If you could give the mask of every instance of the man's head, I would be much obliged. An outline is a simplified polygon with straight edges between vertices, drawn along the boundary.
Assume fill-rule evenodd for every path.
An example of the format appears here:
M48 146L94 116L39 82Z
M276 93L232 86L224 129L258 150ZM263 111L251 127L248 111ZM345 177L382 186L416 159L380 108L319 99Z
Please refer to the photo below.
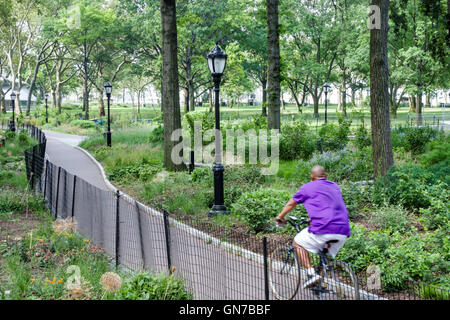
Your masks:
M314 181L318 179L324 179L327 177L327 173L326 173L324 168L323 167L319 165L316 165L312 167L311 172L311 180Z

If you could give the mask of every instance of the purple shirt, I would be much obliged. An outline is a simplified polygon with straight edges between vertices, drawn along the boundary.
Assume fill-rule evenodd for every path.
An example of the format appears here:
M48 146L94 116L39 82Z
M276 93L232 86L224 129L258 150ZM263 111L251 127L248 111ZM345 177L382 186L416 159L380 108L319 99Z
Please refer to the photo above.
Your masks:
M303 203L310 220L308 231L315 234L340 234L350 236L350 228L348 218L348 213L343 200L339 186L336 183L323 179L312 181L303 185L292 198L297 203Z

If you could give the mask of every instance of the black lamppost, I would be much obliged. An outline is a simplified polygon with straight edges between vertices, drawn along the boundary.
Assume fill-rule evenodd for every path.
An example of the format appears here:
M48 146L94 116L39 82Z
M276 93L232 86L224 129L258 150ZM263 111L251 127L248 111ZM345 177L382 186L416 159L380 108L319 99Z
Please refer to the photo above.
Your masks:
M45 100L46 116L46 123L48 123L48 96L49 96L47 92L45 95Z
M10 95L12 107L13 116L11 121L10 124L10 129L13 133L14 132L16 131L15 124L15 101L16 95L14 91L12 91L12 93Z
M330 87L330 86L326 81L323 86L325 95L325 123L327 123L327 99L328 91Z
M110 147L111 147L111 139L110 120L110 99L112 91L112 86L108 81L104 86L106 95L107 97L107 105L108 113L107 126L108 126L106 135L107 137L107 146Z
M210 216L221 213L229 213L224 203L224 181L223 177L224 171L224 167L222 164L222 149L220 135L220 112L219 99L220 83L226 64L227 56L217 44L207 56L208 64L212 77L214 83L215 101L215 159L213 167L214 179L214 204L208 215Z

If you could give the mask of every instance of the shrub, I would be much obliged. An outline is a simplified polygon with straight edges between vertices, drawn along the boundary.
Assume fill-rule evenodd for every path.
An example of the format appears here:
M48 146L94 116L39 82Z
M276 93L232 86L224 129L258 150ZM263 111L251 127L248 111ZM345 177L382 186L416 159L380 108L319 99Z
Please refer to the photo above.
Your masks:
M430 127L401 127L393 129L391 132L392 140L393 147L404 147L406 151L410 151L414 154L419 154L424 152L426 144L438 136L439 131Z
M315 149L317 139L316 135L311 132L308 126L304 121L296 120L295 122L283 125L281 129L281 133L279 142L280 154L280 158L283 160L294 160L301 159L306 160L310 159Z
M435 178L438 181L442 181L448 185L450 186L450 159L445 159L447 160L442 161L431 166L427 168L427 171L431 173Z
M267 117L263 116L261 114L257 115L252 115L252 120L247 120L242 122L239 127L234 129L242 129L244 132L250 129L255 129L256 133L257 132L261 129L266 129L267 127Z
M92 121L86 120L74 120L70 122L71 127L72 126L75 126L80 127L86 129L92 128L96 128L96 124Z
M287 202L293 195L289 193L290 192L267 188L269 189L260 189L255 191L243 193L236 203L232 205L232 210L233 214L243 219L244 222L256 232L267 231L272 218L279 214Z
M433 230L441 227L445 227L450 225L450 193L447 186L441 183L437 185L433 185L430 189L432 190L425 190L424 195L429 199L430 205L428 208L420 208L419 211L421 216L419 220L427 229L431 229Z
M425 208L429 206L429 198L424 193L432 182L432 175L420 165L408 163L400 167L393 167L390 169L385 177L377 179L375 183L374 194L374 202L380 204L386 201L387 202L393 204L402 204L409 208Z
M371 151L370 147L367 147L357 152L346 149L338 151L329 151L321 153L316 153L309 161L299 161L298 170L304 174L308 173L311 168L315 165L319 165L323 166L328 174L328 179L334 181L350 180L352 181L367 180L371 178L373 173L371 158Z
M158 127L153 130L150 134L149 138L149 142L155 145L156 144L162 144L164 141L164 129L162 125L159 125Z
M317 146L320 151L334 151L342 149L346 146L349 140L348 136L350 132L350 126L352 121L346 119L342 116L338 116L338 125L331 123L324 124L319 131L319 138L317 142Z
M371 137L367 129L362 125L358 127L354 141L355 146L359 149L363 149L363 148L371 145Z
M193 112L189 112L184 115L184 118L187 122L189 126L190 133L191 139L191 146L195 145L194 144L194 136L195 122L199 121L201 124L202 134L202 138L203 136L207 130L212 129L214 128L214 124L213 113L210 113L206 111L202 112L199 112L195 111ZM211 141L205 141L202 143L206 144L210 142Z
M162 274L157 276L146 273L140 273L126 280L123 284L120 290L116 293L115 298L119 300L189 300L193 298L192 294L188 292L184 286L184 281L178 279L172 276L166 276Z
M251 184L256 183L260 184L264 182L264 177L261 173L261 168L257 166L251 165L246 165L244 166L237 166L227 167L224 173L224 178L225 182L233 185L240 184Z
M371 183L362 183L348 182L344 182L340 187L343 199L349 214L349 218L354 218L360 213L364 211L368 208L372 207L372 189L373 187Z
M351 224L351 230L352 236L348 238L345 244L340 251L337 258L350 263L356 272L363 272L369 265L374 264L379 266L381 270L381 278L384 289L405 289L409 280L422 280L429 283L433 282L440 275L445 274L448 266L446 255L449 249L448 245L441 245L438 234L402 234L397 231L387 230L377 230L371 231L367 230L362 227Z
M440 140L442 139L432 141L426 144L425 149L426 153L420 157L420 163L426 167L434 165L446 160L450 159L450 141L448 137L444 140Z
M11 131L7 131L5 134L5 139L10 141L15 139L16 135L16 132Z
M393 206L395 207L387 206L389 207L384 207L373 210L368 215L369 222L374 225L379 229L388 229L402 233L404 233L411 230L413 219L413 215L412 215L399 206Z
M139 164L135 164L126 166L116 167L109 169L107 169L108 174L108 178L115 181L122 180L128 178L132 178L144 180L147 180L154 176L161 168L161 166L157 166L143 163Z
M29 136L23 131L18 135L18 137L19 143L23 146L27 146L30 144L30 140L31 141Z

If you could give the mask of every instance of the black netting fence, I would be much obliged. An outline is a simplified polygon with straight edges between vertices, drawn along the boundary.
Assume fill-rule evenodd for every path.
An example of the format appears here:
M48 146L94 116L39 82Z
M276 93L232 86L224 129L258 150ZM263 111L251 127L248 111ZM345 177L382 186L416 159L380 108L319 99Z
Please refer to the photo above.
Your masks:
M366 278L357 277L345 263L329 261L327 268L319 267L321 261L317 255L311 255L313 265L320 275L320 281L308 288L304 288L307 277L306 271L297 258L291 245L282 241L250 234L218 225L211 221L191 216L175 217L166 212L161 212L144 205L123 193L100 189L50 162L45 160L45 135L34 127L26 127L40 142L42 146L28 150L26 157L27 174L35 181L33 188L45 197L48 208L55 219L73 219L78 232L102 248L115 259L116 264L138 270L150 270L157 273L173 274L183 279L195 298L208 300L219 299L253 300L274 299L318 300L355 299L373 300L384 299L450 299L449 291L411 282L402 291L380 290Z

